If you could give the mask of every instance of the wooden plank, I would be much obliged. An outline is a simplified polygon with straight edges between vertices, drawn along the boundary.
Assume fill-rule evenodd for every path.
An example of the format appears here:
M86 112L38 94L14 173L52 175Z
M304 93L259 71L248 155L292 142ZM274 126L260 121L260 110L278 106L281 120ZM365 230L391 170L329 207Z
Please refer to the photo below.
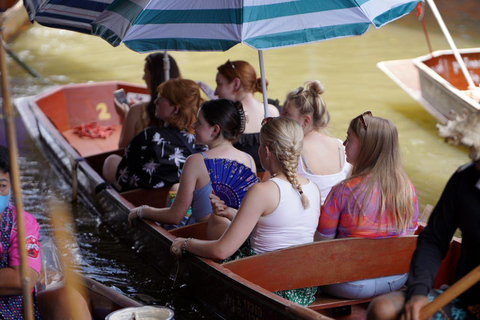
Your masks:
M142 205L147 205L158 208L163 208L165 207L170 188L165 186L164 188L150 189L137 189L124 192L121 193L121 196L131 203L136 207Z
M85 157L85 159L92 169L96 172L101 176L102 176L102 171L104 162L107 157L113 154L120 155L118 156L123 156L124 152L124 151L123 147L122 149L118 149L111 151L98 154L87 157Z
M205 222L201 222L182 227L171 230L170 233L176 237L182 237L186 238L191 237L197 239L206 239L206 233L208 222L209 221L203 221Z
M355 238L339 239L317 242L262 254L223 264L224 267L244 278L270 291L284 290L323 285L394 275L408 272L411 257L416 245L416 235L396 238L382 239L369 239Z

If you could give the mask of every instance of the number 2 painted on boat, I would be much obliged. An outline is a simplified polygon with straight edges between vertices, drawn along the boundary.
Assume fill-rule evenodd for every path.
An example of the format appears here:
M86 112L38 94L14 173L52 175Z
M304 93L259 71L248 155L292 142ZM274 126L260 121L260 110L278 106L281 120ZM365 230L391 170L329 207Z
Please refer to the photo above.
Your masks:
M111 118L111 114L107 111L108 109L107 105L104 103L100 103L96 106L96 110L99 111L100 111L97 118L99 119L97 120L110 120Z

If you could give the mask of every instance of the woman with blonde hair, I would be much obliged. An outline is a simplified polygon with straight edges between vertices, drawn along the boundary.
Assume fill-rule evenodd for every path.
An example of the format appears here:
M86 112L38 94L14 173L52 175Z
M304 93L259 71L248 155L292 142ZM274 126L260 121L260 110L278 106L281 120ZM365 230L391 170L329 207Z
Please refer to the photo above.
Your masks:
M234 143L242 133L245 125L245 117L241 103L224 99L212 100L203 103L199 110L197 119L192 126L195 133L195 143L207 145L209 150L189 156L184 165L177 194L171 208L157 208L144 206L131 210L128 218L129 222L137 218L147 218L165 224L178 225L186 215L190 206L192 209L192 214L186 224L207 220L212 212L209 197L213 190L212 183L207 166L208 159L220 159L226 161L220 161L222 169L233 170L246 167L251 170L245 169L256 180L256 168L251 156L233 147Z
M332 137L327 133L327 128L330 118L326 105L321 96L324 91L324 87L318 80L307 82L304 87L300 87L287 95L281 115L294 119L302 126L304 134L304 147L302 155L299 162L298 173L316 183L321 192L322 198L322 204L333 186L346 178L349 173L351 168L350 164L346 162L345 151L341 140Z
M401 236L411 233L416 229L418 217L418 203L415 190L402 165L400 154L397 130L393 123L386 119L375 117L369 111L351 120L347 133L347 138L344 143L346 149L347 161L352 164L352 175L344 181L333 187L322 208L322 212L317 230L321 239L344 238L349 237L372 238L387 238ZM331 295L355 299L365 298L400 289L407 280L408 274L323 286L321 290Z
M258 254L280 249L291 246L312 242L320 212L320 194L316 185L305 178L296 174L299 157L302 151L303 143L303 133L301 127L293 120L283 117L269 118L260 131L260 142L259 153L262 166L271 174L271 178L267 181L253 185L247 193L234 219L226 231L218 240L208 241L193 239L177 238L172 245L171 251L176 254L183 254L187 251L200 256L218 260L223 260L231 256L249 239L249 246L243 247L241 251L235 258L240 258L246 255ZM306 306L313 301L316 289L309 288L280 293L283 297ZM220 215L225 214L220 210L213 213Z
M259 171L263 171L259 159L257 151L259 146L259 134L261 121L266 117L263 103L255 99L254 94L258 92L262 93L261 79L257 77L255 70L247 61L232 61L228 60L226 63L221 65L217 68L218 72L216 76L216 87L215 94L220 98L235 101L240 101L244 108L246 116L246 125L244 133L235 145L235 147L250 154L255 160L256 165ZM280 111L272 105L268 105L268 116L278 116Z
M164 82L157 88L158 96L155 102L155 115L164 125L145 129L136 136L126 148L124 156L112 155L105 160L103 168L103 175L106 181L122 191L138 188L159 188L172 185L178 182L178 177L187 157L204 149L195 145L192 125L196 120L196 116L199 106L203 101L200 95L200 90L197 84L191 80L177 78Z

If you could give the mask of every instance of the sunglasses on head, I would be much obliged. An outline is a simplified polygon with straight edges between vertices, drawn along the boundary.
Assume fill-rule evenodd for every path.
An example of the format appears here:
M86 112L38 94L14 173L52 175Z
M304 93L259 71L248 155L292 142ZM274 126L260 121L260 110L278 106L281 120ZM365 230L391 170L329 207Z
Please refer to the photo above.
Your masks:
M367 123L365 121L364 116L373 116L372 112L371 111L367 111L363 113L355 118L354 120L359 119L360 119L361 122L366 132L367 128Z
M261 126L265 125L267 123L271 120L275 118L276 117L267 117L263 119L261 123Z

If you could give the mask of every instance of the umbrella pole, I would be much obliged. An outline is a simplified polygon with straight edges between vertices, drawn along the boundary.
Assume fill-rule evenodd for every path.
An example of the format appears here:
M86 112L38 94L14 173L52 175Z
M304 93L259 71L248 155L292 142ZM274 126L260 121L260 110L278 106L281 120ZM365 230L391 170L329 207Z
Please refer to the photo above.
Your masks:
M433 0L426 0L431 8L434 15L446 39L449 44L458 63L464 75L470 89L475 89L476 87L469 73L467 68L464 63L463 59L461 57L459 52L440 14Z
M15 129L12 113L11 98L10 100L9 85L7 71L7 66L5 58L5 49L0 45L0 60L1 82L1 89L3 100L3 105L4 119L9 148L11 171L11 183L15 201L17 228L20 256L20 275L22 287L23 303L23 311L24 319L29 320L33 320L32 297L29 288L30 279L28 275L28 263L26 250L24 221L23 210L23 206L20 187L20 177L18 165L18 156ZM0 41L3 41L2 36L2 32L0 32Z
M265 118L269 117L268 108L268 101L266 83L265 72L264 67L263 52L262 50L258 50L260 69L261 77L262 91L263 95L263 99L265 114Z
M169 80L170 78L170 61L168 55L167 50L164 51L163 61L164 75L165 81Z

